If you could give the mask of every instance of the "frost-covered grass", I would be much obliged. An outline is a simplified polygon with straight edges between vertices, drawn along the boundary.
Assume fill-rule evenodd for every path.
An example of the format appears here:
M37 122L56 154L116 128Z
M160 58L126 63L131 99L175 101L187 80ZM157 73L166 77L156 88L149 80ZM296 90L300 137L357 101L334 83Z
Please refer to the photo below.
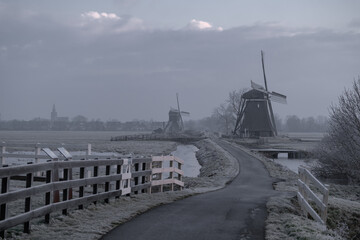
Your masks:
M272 240L279 239L360 239L360 187L358 186L329 184L329 188L330 192L329 197L327 225L326 227L310 219L303 216L296 196L298 175L287 168L275 162L240 145L235 141L234 143L243 148L243 150L256 157L265 165L272 177L278 179L274 185L274 189L280 192L280 195L270 198L267 205L269 215L266 221L266 239Z
M118 225L156 206L169 203L192 195L215 190L224 187L226 183L232 179L238 174L239 168L237 161L230 155L223 150L210 140L203 140L196 143L198 148L197 155L201 167L200 177L195 178L183 177L186 187L184 191L180 191L151 194L144 194L125 196L118 199L111 199L110 204L99 203L96 205L91 204L83 210L70 210L68 216L63 216L59 213L52 214L52 216L50 224L44 224L42 219L36 219L31 222L32 229L31 234L22 234L20 225L12 230L8 231L8 239L97 239ZM107 152L110 147L116 150L129 148L141 150L141 154L146 154L162 153L167 154L175 149L176 143L169 142L135 141L127 142L111 142L103 144Z

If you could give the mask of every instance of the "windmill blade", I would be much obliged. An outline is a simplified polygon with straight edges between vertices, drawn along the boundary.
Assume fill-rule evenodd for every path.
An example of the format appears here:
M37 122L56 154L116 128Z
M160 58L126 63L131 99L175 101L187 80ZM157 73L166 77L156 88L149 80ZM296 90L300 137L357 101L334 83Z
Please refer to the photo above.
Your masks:
M176 93L177 102L178 110L179 114L181 112L180 109L179 101L178 97L178 93Z
M251 87L256 90L263 91L265 91L264 87L259 84L256 83L251 80Z
M180 106L179 102L178 93L176 93L177 102L178 110L180 121L180 130L182 130L184 125L183 122L182 115L180 110Z
M179 112L181 113L181 115L185 116L189 116L190 114L191 113L184 111Z
M268 91L268 87L267 84L265 71L264 60L264 53L261 49L261 58L262 62L263 74L265 86L265 90Z
M275 102L286 104L287 102L286 98L287 98L286 96L276 92L271 92L270 95L269 94L271 100Z

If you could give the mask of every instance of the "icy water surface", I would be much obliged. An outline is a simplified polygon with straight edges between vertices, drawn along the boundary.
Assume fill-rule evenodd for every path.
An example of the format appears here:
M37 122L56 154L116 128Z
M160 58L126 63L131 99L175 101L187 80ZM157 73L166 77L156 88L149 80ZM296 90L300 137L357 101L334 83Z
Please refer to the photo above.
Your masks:
M184 161L183 169L184 173L185 176L192 177L196 177L199 175L201 166L199 164L195 155L196 151L198 151L197 147L193 145L178 145L176 150L172 152L172 155L176 156Z
M316 159L289 159L287 158L287 154L283 154L281 153L278 155L278 159L274 159L275 162L280 164L288 168L292 171L296 173L298 173L298 167L302 165L302 166L311 167L315 164L316 164Z

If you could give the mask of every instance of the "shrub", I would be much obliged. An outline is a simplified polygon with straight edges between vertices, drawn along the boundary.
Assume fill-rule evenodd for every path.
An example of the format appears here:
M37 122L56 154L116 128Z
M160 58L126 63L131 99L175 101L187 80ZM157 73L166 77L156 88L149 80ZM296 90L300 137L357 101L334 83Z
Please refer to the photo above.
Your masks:
M338 105L331 106L330 111L329 127L327 136L324 138L315 151L315 155L319 160L319 165L314 170L318 175L329 178L346 178L351 183L360 183L360 76L358 80L354 80L353 85L351 89L346 89L339 98Z

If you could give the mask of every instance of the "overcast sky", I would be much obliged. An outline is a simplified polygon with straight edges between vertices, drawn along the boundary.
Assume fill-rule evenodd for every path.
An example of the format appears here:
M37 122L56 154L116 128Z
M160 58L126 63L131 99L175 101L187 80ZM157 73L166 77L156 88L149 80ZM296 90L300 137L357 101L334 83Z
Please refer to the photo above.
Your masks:
M105 120L116 119L123 121L138 119L167 121L169 108L176 105L176 91L180 96L181 109L191 112L190 119L197 119L211 115L213 109L226 99L230 91L250 87L250 80L263 85L260 50L265 51L265 64L269 89L288 96L288 105L273 103L274 111L282 117L295 114L301 117L328 115L328 108L346 88L351 87L352 81L360 75L360 1L353 0L343 1L326 0L320 1L273 1L205 0L195 1L152 0L52 1L48 0L16 1L0 1L0 113L3 120L17 119L50 118L51 105L56 104L58 115L72 117L81 114L88 118Z

